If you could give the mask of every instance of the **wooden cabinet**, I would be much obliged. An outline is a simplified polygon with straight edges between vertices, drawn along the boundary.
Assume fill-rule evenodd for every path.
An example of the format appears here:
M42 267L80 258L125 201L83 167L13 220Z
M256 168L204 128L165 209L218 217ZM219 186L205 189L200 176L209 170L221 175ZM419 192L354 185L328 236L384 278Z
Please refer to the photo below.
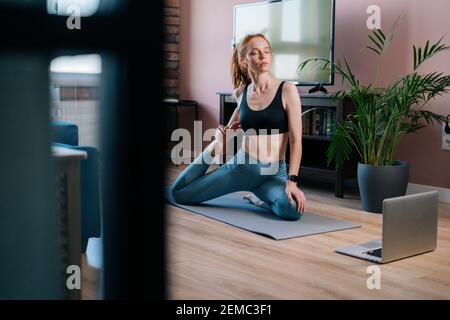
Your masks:
M327 166L326 152L331 141L331 135L320 134L317 130L317 134L302 133L302 157L299 175L301 180L306 180L330 184L334 184L335 197L343 198L344 192L344 184L345 180L350 179L356 182L357 170L357 165L359 158L355 151L340 169L336 168L334 160ZM336 123L347 115L355 110L354 106L351 100L343 99L334 100L329 94L300 94L303 112L310 108L318 108L330 112L334 112L334 116L331 119L335 122L332 128L336 128ZM230 92L218 92L220 107L220 124L226 125L237 105ZM286 154L286 162L289 167L289 143Z
M57 206L57 210L60 221L61 239L62 251L61 249L65 279L75 271L70 268L78 267L80 271L82 266L81 233L81 205L80 194L81 190L80 183L80 161L87 158L87 152L63 147L52 146L52 154L56 161L57 172L56 177L57 194L56 192ZM77 300L81 299L81 289L69 289L65 280L64 283L64 299Z

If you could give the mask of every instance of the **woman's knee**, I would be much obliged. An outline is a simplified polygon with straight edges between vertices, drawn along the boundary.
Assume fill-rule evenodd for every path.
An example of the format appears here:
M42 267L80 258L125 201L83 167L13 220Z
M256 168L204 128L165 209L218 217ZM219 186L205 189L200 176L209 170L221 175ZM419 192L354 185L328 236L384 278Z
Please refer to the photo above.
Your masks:
M294 199L292 204L290 203L288 198L286 195L275 200L274 207L274 212L281 218L285 220L298 220L302 217L302 213L298 212L298 205L296 200Z

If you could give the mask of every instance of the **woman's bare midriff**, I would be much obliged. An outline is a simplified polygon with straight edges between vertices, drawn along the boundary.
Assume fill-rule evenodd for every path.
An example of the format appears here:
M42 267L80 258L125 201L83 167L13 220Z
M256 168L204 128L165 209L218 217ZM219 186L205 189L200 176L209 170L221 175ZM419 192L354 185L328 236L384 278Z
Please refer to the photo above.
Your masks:
M255 135L243 136L242 143L242 147L251 157L255 158L264 163L275 162L275 161L284 160L286 152L288 140L288 132L270 135Z

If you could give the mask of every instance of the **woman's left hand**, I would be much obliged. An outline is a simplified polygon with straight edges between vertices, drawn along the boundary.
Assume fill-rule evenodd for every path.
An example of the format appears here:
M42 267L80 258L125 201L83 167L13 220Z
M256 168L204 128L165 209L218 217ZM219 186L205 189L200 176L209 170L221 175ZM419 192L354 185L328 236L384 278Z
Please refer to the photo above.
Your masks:
M293 201L295 199L298 205L297 208L298 212L304 212L304 209L306 205L306 199L303 192L298 188L296 182L289 180L287 180L286 184L286 188L285 190L292 206L294 204Z

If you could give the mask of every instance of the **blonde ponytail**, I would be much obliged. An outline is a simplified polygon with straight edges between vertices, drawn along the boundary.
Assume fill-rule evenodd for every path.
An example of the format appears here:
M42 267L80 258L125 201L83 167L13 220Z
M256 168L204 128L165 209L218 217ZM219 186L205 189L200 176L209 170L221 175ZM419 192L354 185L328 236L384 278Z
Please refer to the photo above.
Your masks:
M245 86L251 82L250 78L249 78L247 70L242 70L239 60L239 54L238 50L239 46L236 46L233 50L231 65L231 74L233 87L234 89L240 87L241 85Z

